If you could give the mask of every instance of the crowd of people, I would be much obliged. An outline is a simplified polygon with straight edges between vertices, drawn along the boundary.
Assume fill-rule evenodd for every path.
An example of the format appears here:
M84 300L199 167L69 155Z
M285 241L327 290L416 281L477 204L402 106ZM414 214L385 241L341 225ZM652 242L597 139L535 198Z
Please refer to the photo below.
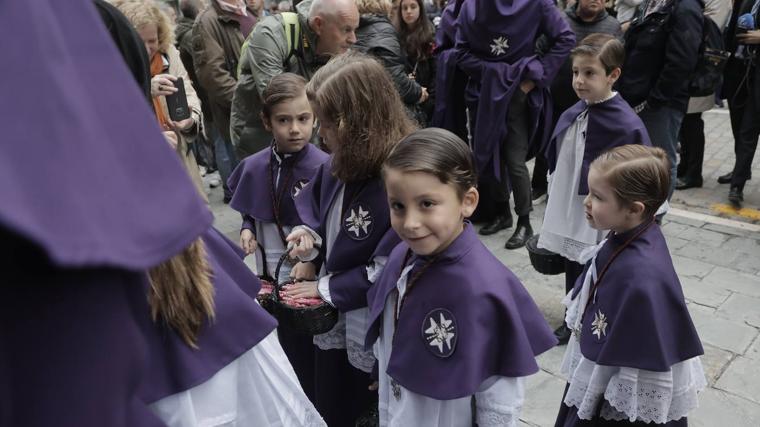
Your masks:
M705 138L701 114L727 98L737 157L733 171L717 179L729 186L728 201L740 207L760 134L756 85L759 0L393 0L108 0L13 2L0 8L0 31L30 42L8 45L0 110L7 137L0 174L0 261L9 273L0 295L0 425L153 426L516 426L527 399L525 379L538 371L537 356L557 345L566 345L560 371L567 381L554 426L685 425L706 383L700 357L703 353L660 224L673 192L701 186ZM515 227L503 246L511 251L529 245L558 259L565 276L565 316L554 332L521 282L478 238ZM219 170L224 203L241 215L239 241L233 243L215 229L201 173ZM318 309L334 320L321 332L307 332L282 316L295 307ZM540 234L533 230L529 214L542 199L547 200ZM706 76L695 77L711 53L722 59ZM706 45L712 27L723 35L720 49ZM45 103L28 91L46 93ZM253 270L242 261L255 256Z

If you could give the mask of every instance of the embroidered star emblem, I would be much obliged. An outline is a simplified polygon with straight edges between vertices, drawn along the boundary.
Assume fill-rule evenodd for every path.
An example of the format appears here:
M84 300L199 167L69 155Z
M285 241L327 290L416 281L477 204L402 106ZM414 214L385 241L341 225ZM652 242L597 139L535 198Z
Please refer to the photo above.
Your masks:
M369 227L372 221L368 211L364 210L360 205L355 209L351 209L351 215L345 220L349 232L353 232L357 237L361 237L362 234L366 235L368 233Z
M300 193L307 185L309 181L307 180L299 180L293 187L293 192L292 197L297 197Z
M489 45L491 50L492 55L496 56L503 55L509 47L508 39L501 35L500 37L493 39L493 43Z
M597 336L597 339L601 339L602 335L606 336L606 330L608 325L606 316L599 310L594 314L594 319L591 326L592 334Z
M448 352L452 349L451 340L455 337L454 328L452 320L446 319L443 313L439 313L439 322L437 323L433 317L429 317L430 326L424 331L430 346L437 347L440 353L444 353L443 348L445 344Z

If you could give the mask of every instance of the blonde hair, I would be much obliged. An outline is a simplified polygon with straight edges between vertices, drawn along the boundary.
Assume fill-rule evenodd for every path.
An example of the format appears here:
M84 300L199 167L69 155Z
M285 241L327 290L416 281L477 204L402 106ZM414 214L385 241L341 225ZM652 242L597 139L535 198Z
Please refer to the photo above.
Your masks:
M135 29L139 28L146 25L155 24L157 28L158 44L158 50L163 53L167 53L172 45L175 43L174 26L168 16L157 6L152 1L140 0L125 0L121 1L114 1L112 2L126 17Z
M356 5L360 15L365 15L370 14L381 15L385 16L390 17L392 8L391 0L356 0Z
M591 163L590 167L598 171L612 188L618 200L625 206L629 206L635 202L641 202L644 206L644 217L648 218L653 216L661 205L667 200L670 188L670 170L669 161L664 150L659 148L633 144L629 144L614 148L602 154Z
M383 163L394 146L404 137L415 130L415 125L408 115L393 82L384 67L368 56L355 52L348 52L334 57L314 75L306 88L308 97L319 116L329 121L336 129L337 146L333 154L332 167L332 174L346 183L379 176Z

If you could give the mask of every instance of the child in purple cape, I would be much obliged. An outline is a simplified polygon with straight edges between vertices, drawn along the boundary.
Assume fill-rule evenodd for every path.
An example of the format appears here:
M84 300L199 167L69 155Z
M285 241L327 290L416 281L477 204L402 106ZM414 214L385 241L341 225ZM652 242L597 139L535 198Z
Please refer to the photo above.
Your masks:
M257 270L261 276L281 283L288 279L290 272L290 263L284 263L279 277L274 277L277 263L286 249L285 239L294 226L301 224L294 202L295 196L307 185L319 166L327 160L329 156L309 142L313 132L314 115L305 90L307 81L301 76L291 73L283 73L273 78L262 95L262 120L265 126L274 136L271 148L245 158L232 173L227 183L233 194L230 206L242 214L243 220L240 235L240 245L247 255L256 252ZM307 395L313 400L314 374L314 346L310 335L300 334L282 327L278 327L278 337Z
M403 241L392 252L378 282L369 290L370 322L366 345L374 348L379 366L379 409L381 426L469 426L475 421L478 426L516 426L524 399L525 377L539 371L534 357L554 346L556 341L540 311L517 278L480 242L472 225L464 220L475 211L479 198L472 154L467 145L453 133L442 129L430 128L413 133L399 143L384 164L383 172L393 228Z
M376 362L371 351L365 351L364 343L368 315L366 293L381 270L391 250L400 241L390 225L390 216L380 172L382 164L394 145L414 129L391 80L384 68L377 61L360 54L350 53L337 56L315 74L307 86L307 93L319 120L320 134L332 155L331 160L320 167L311 182L296 199L296 205L304 226L295 228L287 240L297 245L291 253L313 261L297 264L294 268L293 277L311 279L283 288L289 297L320 297L337 308L341 313L338 323L330 332L313 337L316 345L316 406L330 426L353 426L357 416L377 398L368 390L371 370ZM317 241L320 245L319 251L311 251ZM319 271L318 281L313 281L315 271Z
M699 356L704 352L687 309L682 291L662 232L654 217L659 206L667 199L670 179L667 156L662 149L635 145L625 145L606 152L592 162L588 174L589 193L584 202L586 219L595 230L611 230L607 238L595 248L593 258L587 263L583 277L563 301L567 307L565 320L572 333L560 370L568 382L555 427L645 425L687 426L687 413L697 407L697 393L707 385Z
M586 183L589 164L601 153L617 146L628 144L638 144L651 145L645 126L630 106L611 88L620 76L625 54L625 48L620 41L608 34L592 34L584 38L572 52L573 87L580 100L561 115L546 151L549 168L549 195L538 246L561 255L565 260L565 294L572 289L583 268L580 256L583 251L598 244L604 236L604 232L593 228L587 223L584 213L583 202L588 190ZM570 335L569 329L563 324L554 332L561 344L566 344Z

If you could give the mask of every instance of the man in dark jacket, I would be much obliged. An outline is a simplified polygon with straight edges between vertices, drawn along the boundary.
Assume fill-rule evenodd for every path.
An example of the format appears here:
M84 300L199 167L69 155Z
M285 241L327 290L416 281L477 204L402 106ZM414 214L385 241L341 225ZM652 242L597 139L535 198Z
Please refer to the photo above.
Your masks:
M217 166L224 184L224 200L227 204L231 198L231 193L226 183L227 179L237 162L230 138L229 130L232 99L236 86L238 63L242 44L256 23L257 18L253 9L246 7L244 0L213 0L198 16L195 22L192 35L193 47L193 59L199 84L203 87L207 94L214 124L212 131L216 155Z
M610 34L618 38L622 38L622 31L619 22L606 11L603 0L581 0L573 5L566 8L563 16L576 36L576 45L580 43L585 37L593 33L599 33ZM563 112L579 100L572 87L572 61L569 57L560 69L551 86L553 106L553 122L552 129ZM547 187L547 167L543 156L539 154L536 158L532 180L532 189L533 201L537 202L546 195ZM545 36L537 41L537 50L542 53L547 50Z
M733 205L740 207L743 201L743 190L746 182L751 176L751 167L760 134L760 82L760 68L757 63L757 54L760 43L760 30L756 29L759 16L755 0L735 0L732 16L725 33L726 47L732 54L727 64L724 77L723 95L728 99L736 159L733 171L718 178L718 182L723 184L731 183L728 199ZM737 25L737 20L745 14L753 14L755 24L754 29L741 25Z
M625 36L626 57L621 78L615 87L640 116L646 127L653 144L665 150L669 158L671 169L671 196L676 182L676 144L681 122L687 110L689 97L688 90L689 77L696 67L702 35L703 12L699 0L647 0L640 9Z

